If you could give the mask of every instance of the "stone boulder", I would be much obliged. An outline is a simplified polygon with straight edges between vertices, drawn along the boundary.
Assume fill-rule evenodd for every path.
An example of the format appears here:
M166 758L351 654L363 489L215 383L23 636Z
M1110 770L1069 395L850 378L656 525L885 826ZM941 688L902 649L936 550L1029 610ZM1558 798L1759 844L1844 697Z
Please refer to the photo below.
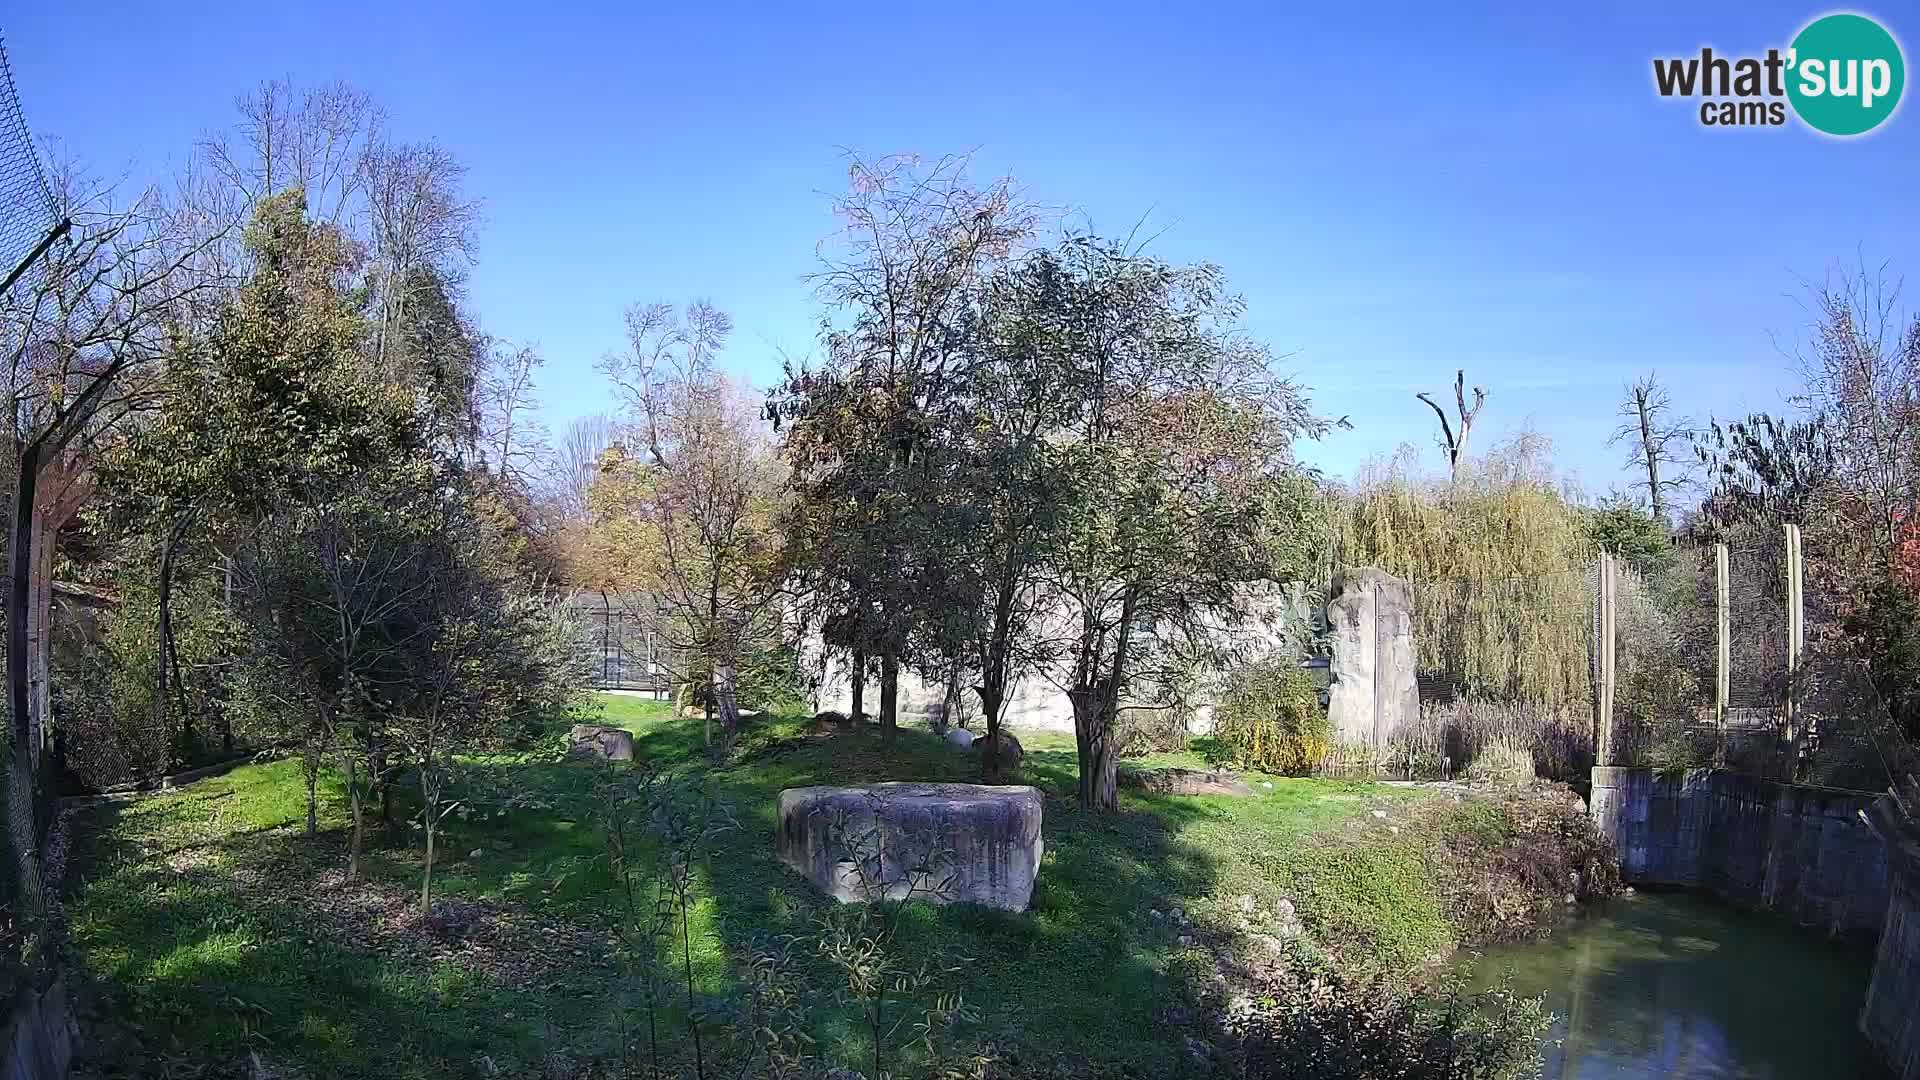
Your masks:
M1043 850L1041 793L1033 787L935 783L884 783L859 787L808 787L783 790L779 795L776 852L781 861L838 901L857 902L914 897L939 903L971 902L1012 911L1024 911L1030 900Z
M1336 744L1384 748L1401 732L1418 723L1419 705L1413 625L1413 597L1410 583L1376 568L1349 569L1336 576L1327 610L1332 647L1327 718Z
M605 725L578 724L569 729L568 750L570 755L584 757L589 756L621 761L633 761L636 754L632 734L624 729Z
M1020 767L1024 758L1024 749L1016 738L1004 729L994 735L982 736L974 739L971 744L973 751L981 756L984 762L990 754L994 756L1002 772Z
M1218 770L1197 770L1181 768L1144 769L1122 766L1117 773L1118 786L1162 794L1185 795L1217 795L1250 796L1254 794L1253 789L1236 774Z

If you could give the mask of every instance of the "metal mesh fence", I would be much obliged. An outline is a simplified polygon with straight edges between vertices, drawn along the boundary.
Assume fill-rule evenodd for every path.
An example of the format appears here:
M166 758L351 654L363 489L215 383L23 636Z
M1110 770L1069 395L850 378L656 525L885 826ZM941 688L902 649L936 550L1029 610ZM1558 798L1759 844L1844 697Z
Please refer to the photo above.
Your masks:
M1420 723L1385 753L1389 767L1413 773L1477 772L1505 775L1531 767L1536 775L1579 781L1593 763L1672 770L1708 766L1838 787L1880 791L1912 755L1858 659L1823 646L1833 635L1817 590L1803 595L1799 664L1789 665L1793 638L1786 529L1746 536L1726 546L1723 615L1720 553L1710 543L1613 559L1611 592L1602 589L1600 563L1581 570L1493 579L1415 580L1414 632L1422 709ZM1603 602L1611 595L1611 681L1603 661Z
M588 673L593 688L645 691L664 698L673 691L672 664L659 629L659 615L651 597L641 594L583 591L575 594L570 602L578 613L582 631L580 637L581 665Z
M0 282L14 275L60 222L57 206L25 120L4 48L4 41L0 41ZM34 285L34 266L26 266L10 286L8 296Z

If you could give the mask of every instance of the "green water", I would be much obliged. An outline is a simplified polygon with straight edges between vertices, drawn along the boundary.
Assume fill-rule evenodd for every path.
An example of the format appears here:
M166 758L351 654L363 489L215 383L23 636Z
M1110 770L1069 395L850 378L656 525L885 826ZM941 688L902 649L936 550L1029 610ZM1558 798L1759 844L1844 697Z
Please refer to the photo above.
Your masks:
M1615 901L1568 923L1543 940L1485 950L1472 963L1472 983L1483 987L1510 975L1514 989L1526 995L1543 994L1557 1021L1544 1051L1542 1075L1550 1080L1644 1077L1759 1078L1790 1080L1884 1076L1857 1032L1857 1015L1871 974L1872 950L1844 945L1769 917L1740 912L1709 899L1687 895L1645 893Z

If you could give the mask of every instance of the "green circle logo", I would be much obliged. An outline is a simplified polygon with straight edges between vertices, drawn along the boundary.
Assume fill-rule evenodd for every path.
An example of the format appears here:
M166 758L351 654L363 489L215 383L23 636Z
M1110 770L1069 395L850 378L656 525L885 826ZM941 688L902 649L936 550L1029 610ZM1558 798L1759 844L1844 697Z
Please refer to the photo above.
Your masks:
M1835 13L1818 18L1803 28L1793 41L1788 54L1787 95L1796 114L1811 127L1825 134L1844 137L1862 134L1882 124L1896 109L1904 87L1904 58L1898 43L1886 29L1870 18L1852 13Z

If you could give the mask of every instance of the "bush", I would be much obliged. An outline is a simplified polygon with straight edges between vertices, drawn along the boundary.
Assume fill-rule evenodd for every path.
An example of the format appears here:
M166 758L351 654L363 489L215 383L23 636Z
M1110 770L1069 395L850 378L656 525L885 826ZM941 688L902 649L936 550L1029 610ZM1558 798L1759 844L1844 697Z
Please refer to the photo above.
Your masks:
M1229 1012L1225 1025L1232 1045L1233 1073L1254 1080L1484 1080L1524 1075L1537 1066L1539 1040L1551 1021L1540 999L1523 999L1504 988L1466 996L1456 983L1439 993L1423 992L1385 981L1353 983L1322 967L1290 963L1258 989L1256 998Z
M1240 765L1280 774L1301 774L1310 771L1326 757L1330 746L1330 729L1312 677L1296 666L1280 660L1269 660L1246 666L1230 676L1225 694L1216 711L1215 742L1220 755Z
M1426 776L1448 775L1521 782L1539 776L1563 780L1582 779L1593 763L1590 720L1584 707L1551 706L1535 702L1501 702L1459 697L1453 701L1422 703L1418 725L1400 733L1387 759L1400 764L1412 758L1415 773Z
M1172 752L1186 749L1191 710L1183 706L1160 707L1130 707L1119 710L1116 722L1116 742L1121 757L1137 757L1158 752Z
M804 709L807 699L806 685L795 649L785 642L753 644L741 655L735 678L735 702L740 708L767 711L797 712ZM687 673L688 681L681 684L676 695L676 709L705 708L711 693L711 672L701 657L691 659Z

